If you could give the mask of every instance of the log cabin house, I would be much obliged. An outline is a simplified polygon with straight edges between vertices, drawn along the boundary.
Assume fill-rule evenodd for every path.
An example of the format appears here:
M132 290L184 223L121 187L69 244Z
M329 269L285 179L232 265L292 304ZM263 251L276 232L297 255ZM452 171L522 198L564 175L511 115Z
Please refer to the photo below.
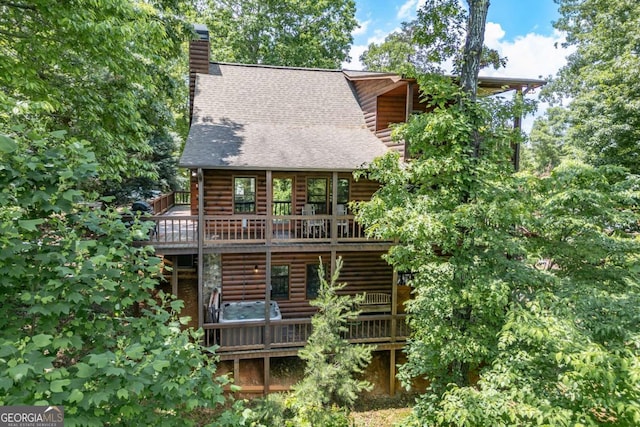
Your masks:
M192 317L192 326L205 328L205 344L216 344L222 364L227 360L242 390L263 393L283 389L270 376L272 361L295 356L309 335L314 308L308 302L317 294L319 260L332 272L339 256L344 260L340 280L349 283L344 292L368 295L360 316L351 326L346 338L355 343L373 343L382 359L381 389L392 395L396 387L395 366L402 361L401 350L408 335L403 303L409 296L406 275L394 271L381 257L394 242L367 239L349 210L349 202L368 200L379 186L374 182L353 179L351 172L391 149L404 153L404 144L391 141L390 124L404 122L410 114L425 111L415 81L393 73L312 69L219 63L209 61L209 45L207 28L195 26L200 38L190 43L190 132L179 164L190 171L191 189L183 207L166 208L180 202L175 199L156 211L157 232L151 238L156 249L173 268L169 276L171 291L186 302L185 313ZM526 90L541 86L542 80L482 79L484 91ZM254 372L242 379L242 370Z

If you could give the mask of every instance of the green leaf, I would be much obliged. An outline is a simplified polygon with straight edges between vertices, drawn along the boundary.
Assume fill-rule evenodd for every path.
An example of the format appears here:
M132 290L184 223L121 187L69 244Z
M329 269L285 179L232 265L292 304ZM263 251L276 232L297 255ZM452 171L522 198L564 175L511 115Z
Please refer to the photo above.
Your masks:
M73 389L70 394L68 400L72 403L78 403L82 401L84 397L84 393L78 389Z
M13 152L17 149L17 145L14 141L14 140L5 135L1 134L0 135L0 152L7 153L11 153Z
M13 385L13 383L12 379L7 377L1 376L0 379L0 390L4 390L6 391L10 390Z
M145 348L142 344L138 343L134 343L125 350L126 355L131 359L136 360L140 359L144 354Z
M109 364L112 359L111 354L107 353L102 353L100 354L91 354L89 358L89 363L90 363L96 366L96 368L101 369L105 367Z
M58 130L56 131L50 132L50 134L53 138L57 139L61 139L66 135L67 131L65 130Z
M50 390L56 393L59 393L63 391L63 388L71 383L71 380L67 379L64 379L60 380L55 380L51 382L50 386Z
M119 389L117 393L117 397L123 399L128 399L129 397L129 393L127 389L123 388L121 389Z
M162 370L170 365L170 362L166 360L155 360L152 365L154 370L157 372L161 372Z
M88 378L95 372L95 368L85 363L80 362L75 365L78 371L76 375L80 378Z
M45 334L38 334L40 335L35 335L32 339L33 343L39 348L45 347L51 344L53 337L53 336Z
M17 352L17 349L12 345L4 345L0 346L0 358L8 356L13 354Z
M33 370L31 366L27 364L19 364L19 365L12 367L7 370L8 375L15 381L19 381L23 379L22 378L28 374L29 370Z
M28 231L37 231L37 226L45 222L44 221L43 219L35 219L33 220L19 220L18 223L20 227Z

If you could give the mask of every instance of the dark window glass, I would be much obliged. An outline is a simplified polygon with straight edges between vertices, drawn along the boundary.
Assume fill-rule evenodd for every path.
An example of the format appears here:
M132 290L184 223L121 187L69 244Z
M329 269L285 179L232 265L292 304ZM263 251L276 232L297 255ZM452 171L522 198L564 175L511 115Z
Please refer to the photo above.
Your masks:
M328 182L326 178L307 178L307 204L315 205L315 214L327 214L327 182Z
M256 179L253 177L236 177L234 180L234 213L256 213Z
M289 299L289 265L273 265L271 268L271 299L278 300L285 300Z
M320 286L320 280L318 276L319 268L319 264L307 264L306 269L306 299L313 299L317 297ZM323 266L325 274L325 279L327 279L328 271L328 265L324 264Z
M346 205L349 201L349 189L350 181L351 180L347 179L342 178L344 179L338 179L338 194L337 203Z
M273 178L273 215L291 215L293 181L291 178Z

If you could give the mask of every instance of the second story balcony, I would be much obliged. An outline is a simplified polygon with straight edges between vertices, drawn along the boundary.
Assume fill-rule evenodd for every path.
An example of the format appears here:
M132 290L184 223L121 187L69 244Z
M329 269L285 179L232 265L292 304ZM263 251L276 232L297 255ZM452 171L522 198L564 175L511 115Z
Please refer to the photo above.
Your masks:
M364 228L354 220L354 216L339 212L334 215L324 214L311 214L303 209L301 215L261 215L236 213L228 215L204 215L203 245L212 246L227 244L291 244L304 243L353 243L370 241L365 236ZM194 247L198 244L199 229L198 231L199 217L191 214L188 199L183 193L179 198L174 195L162 196L151 203L162 207L159 214L144 218L145 221L153 221L155 225L149 236L149 242L155 246L177 246ZM275 212L289 214L292 210L288 203L277 202ZM184 204L171 203L161 199L162 197L176 201L185 200Z

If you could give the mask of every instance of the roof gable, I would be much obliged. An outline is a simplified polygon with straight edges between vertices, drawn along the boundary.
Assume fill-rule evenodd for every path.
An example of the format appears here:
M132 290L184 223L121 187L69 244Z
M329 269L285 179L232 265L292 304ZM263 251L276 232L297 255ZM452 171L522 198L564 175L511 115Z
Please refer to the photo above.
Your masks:
M363 114L350 84L341 71L211 63L209 75L197 74L192 124L180 165L186 167L221 168L352 170L384 153L387 147L366 128Z

